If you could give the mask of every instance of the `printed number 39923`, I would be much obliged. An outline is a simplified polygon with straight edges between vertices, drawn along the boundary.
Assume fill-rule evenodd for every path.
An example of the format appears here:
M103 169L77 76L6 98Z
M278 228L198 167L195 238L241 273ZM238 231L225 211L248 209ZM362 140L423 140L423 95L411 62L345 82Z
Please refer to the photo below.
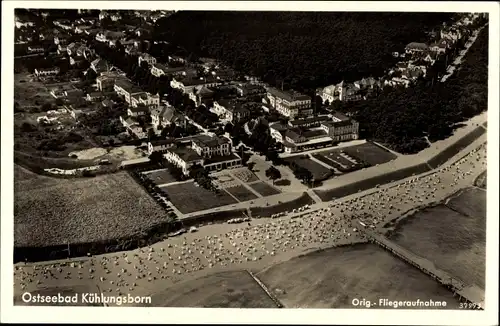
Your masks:
M462 302L459 304L459 308L462 309L476 309L479 307L474 303L466 303Z

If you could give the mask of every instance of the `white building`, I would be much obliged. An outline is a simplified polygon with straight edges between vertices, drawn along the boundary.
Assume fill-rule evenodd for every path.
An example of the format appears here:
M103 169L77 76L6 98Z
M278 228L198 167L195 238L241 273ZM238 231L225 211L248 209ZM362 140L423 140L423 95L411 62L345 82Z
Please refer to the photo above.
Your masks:
M293 118L299 115L308 115L312 114L311 103L311 97L294 91L282 91L277 89L273 87L267 88L267 99L272 108L276 109L279 113L283 115L288 117Z
M54 67L52 68L42 68L36 69L35 68L34 73L37 77L41 77L54 76L60 73L60 68L58 67Z
M152 65L156 64L157 61L156 58L155 58L147 53L142 53L138 58L138 62L140 66L142 62L146 62L150 65Z

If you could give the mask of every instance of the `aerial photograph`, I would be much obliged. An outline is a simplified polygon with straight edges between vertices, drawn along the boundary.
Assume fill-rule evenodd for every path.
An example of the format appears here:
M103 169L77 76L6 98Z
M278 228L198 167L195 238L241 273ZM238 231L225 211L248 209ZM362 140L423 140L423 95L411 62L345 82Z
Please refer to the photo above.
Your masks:
M20 306L186 307L199 308L289 308L485 310L488 71L489 14L482 12L407 12L287 11L283 11L39 9L29 8L15 9L13 129L14 187L13 305Z

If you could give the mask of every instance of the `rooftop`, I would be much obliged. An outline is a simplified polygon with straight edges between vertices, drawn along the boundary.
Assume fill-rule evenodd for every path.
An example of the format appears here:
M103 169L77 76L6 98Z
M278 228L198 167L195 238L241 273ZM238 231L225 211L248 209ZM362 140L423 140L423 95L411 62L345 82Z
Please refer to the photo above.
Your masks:
M202 158L197 152L190 148L186 147L179 147L171 149L167 150L175 154L181 159L186 162L201 160Z
M150 142L152 146L157 146L173 144L175 143L175 138L169 138L167 139L154 140L150 141Z
M300 101L311 100L311 97L307 95L303 94L300 93L293 90L285 91L283 91L273 87L271 87L267 89L268 92L275 96L286 100L290 102L296 101Z
M213 156L208 158L205 158L204 165L213 164L240 159L240 157L234 153L229 154L231 155L220 156L222 155Z
M231 142L226 137L218 136L211 137L211 136L200 134L202 135L196 135L193 139L193 143L196 143L198 146L203 147L215 147Z
M302 119L298 119L289 121L289 125L294 126L299 126L308 124L315 123L323 121L329 120L329 117L327 116L318 116L309 118Z

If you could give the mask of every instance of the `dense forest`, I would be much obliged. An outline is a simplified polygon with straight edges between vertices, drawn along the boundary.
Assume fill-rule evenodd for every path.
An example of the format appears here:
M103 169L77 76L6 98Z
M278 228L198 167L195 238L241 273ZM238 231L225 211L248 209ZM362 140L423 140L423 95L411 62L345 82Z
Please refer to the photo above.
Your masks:
M429 146L425 138L432 142L443 139L451 135L454 129L467 119L487 110L488 56L488 29L484 28L466 55L465 60L454 74L444 83L437 81L424 80L409 88L391 89L385 92L376 98L355 103L341 103L339 110L353 113L355 119L359 121L362 129L360 137L378 140L397 151L404 153L415 153Z
M261 77L266 82L276 85L307 91L343 80L350 81L370 76L379 77L396 62L391 53L395 51L402 51L407 43L414 41L426 41L430 38L426 33L437 27L452 16L448 13L420 13L314 12L188 12L180 11L170 17L159 20L153 33L153 40L164 40L183 47L188 51L200 56L214 57L245 73Z

